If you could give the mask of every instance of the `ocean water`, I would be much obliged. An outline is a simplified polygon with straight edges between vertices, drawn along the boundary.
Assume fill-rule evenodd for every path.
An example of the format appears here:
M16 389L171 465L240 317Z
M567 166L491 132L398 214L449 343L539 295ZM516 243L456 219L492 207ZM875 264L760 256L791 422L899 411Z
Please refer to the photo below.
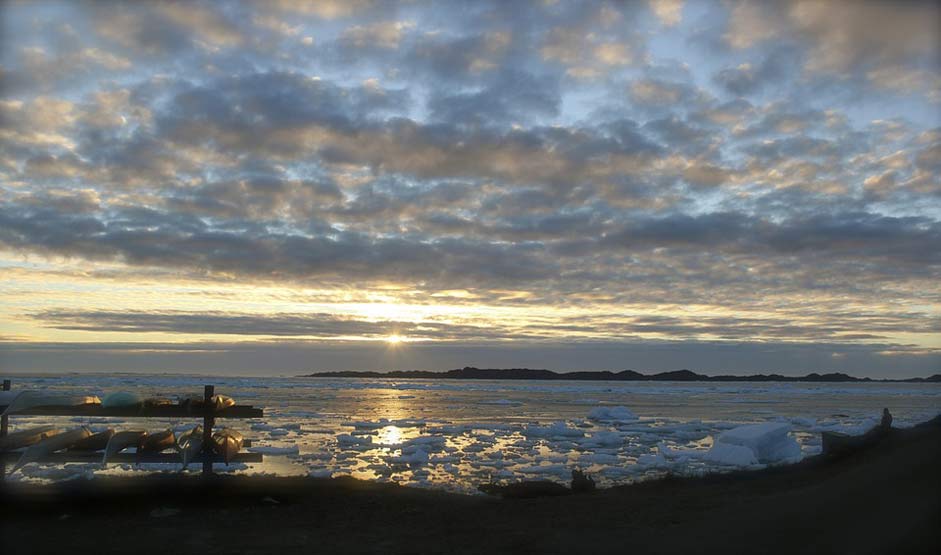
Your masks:
M831 430L858 434L878 423L883 407L892 411L895 426L911 426L941 413L941 384L859 384L525 381L459 381L245 377L238 378L83 374L58 376L15 376L14 389L41 389L101 396L117 391L131 391L147 396L201 395L203 384L215 384L216 392L234 397L239 403L265 408L264 419L219 420L216 425L235 428L254 441L250 450L265 453L265 463L216 465L217 472L278 475L351 476L365 479L473 493L479 483L540 479L568 482L572 468L586 470L603 486L632 482L668 473L691 474L763 466L754 462L735 464L707 456L719 434L741 425L769 422L786 423L802 458L820 452L820 431ZM89 478L102 474L181 471L179 465L71 465L30 465L7 479L34 481ZM41 425L135 428L189 430L198 419L120 419L12 416L11 430Z

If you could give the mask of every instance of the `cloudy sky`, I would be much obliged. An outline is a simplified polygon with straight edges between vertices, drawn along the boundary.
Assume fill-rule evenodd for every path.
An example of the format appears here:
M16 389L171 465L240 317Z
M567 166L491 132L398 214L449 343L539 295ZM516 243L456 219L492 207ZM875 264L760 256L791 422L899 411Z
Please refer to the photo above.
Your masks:
M862 376L922 376L941 371L941 92L938 3L792 2L753 3L652 0L648 3L333 1L310 3L5 3L0 17L0 371L174 371L257 374L336 369L445 369L467 365L652 371L686 368L713 373L843 371Z

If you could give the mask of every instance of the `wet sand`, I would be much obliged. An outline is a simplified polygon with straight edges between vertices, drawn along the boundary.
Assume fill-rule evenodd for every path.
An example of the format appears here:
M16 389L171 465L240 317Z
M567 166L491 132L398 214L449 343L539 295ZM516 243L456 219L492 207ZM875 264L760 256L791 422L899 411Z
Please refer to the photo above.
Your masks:
M81 480L49 486L4 485L0 507L0 543L5 553L432 553L941 553L941 419L912 429L894 430L874 447L837 460L815 457L787 467L693 478L672 478L578 495L519 499L459 495L344 479L221 477L208 481L170 476Z

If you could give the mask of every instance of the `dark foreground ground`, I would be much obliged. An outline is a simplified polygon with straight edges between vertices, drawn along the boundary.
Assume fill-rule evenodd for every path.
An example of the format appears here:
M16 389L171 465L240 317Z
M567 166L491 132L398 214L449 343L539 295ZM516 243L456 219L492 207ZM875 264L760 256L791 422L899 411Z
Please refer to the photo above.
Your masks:
M509 499L455 495L350 480L222 478L209 482L171 477L78 481L48 487L5 487L0 493L0 553L343 553L593 553L941 553L941 420L914 429L893 431L876 446L836 461L813 459L785 468L692 479L670 479L584 494L530 499Z

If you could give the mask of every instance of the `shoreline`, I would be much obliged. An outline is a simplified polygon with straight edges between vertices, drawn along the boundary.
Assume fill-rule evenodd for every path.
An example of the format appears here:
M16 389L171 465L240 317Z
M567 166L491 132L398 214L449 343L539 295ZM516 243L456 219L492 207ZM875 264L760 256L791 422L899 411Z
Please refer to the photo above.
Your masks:
M941 533L936 525L941 511L939 466L941 462L941 418L911 428L894 429L876 444L840 458L812 457L791 465L694 477L670 477L566 496L511 499L451 493L341 478L334 479L221 476L204 482L198 478L158 477L99 478L46 485L3 484L0 511L6 553L55 552L62 548L115 552L133 544L142 552L164 552L172 545L185 545L204 553L308 552L315 548L328 552L623 552L633 548L641 552L848 552L871 553L935 551L941 544ZM82 531L108 529L107 545L100 536Z
M504 369L466 367L447 371L391 371L387 372L365 371L329 371L298 375L297 378L419 380L501 380L546 381L671 382L736 383L840 383L905 383L910 384L941 383L941 374L900 379L880 378L859 378L842 373L812 373L801 376L786 376L778 374L724 375L711 376L684 369L650 374L644 374L631 370L613 371L582 371L560 372L543 369L517 368Z

